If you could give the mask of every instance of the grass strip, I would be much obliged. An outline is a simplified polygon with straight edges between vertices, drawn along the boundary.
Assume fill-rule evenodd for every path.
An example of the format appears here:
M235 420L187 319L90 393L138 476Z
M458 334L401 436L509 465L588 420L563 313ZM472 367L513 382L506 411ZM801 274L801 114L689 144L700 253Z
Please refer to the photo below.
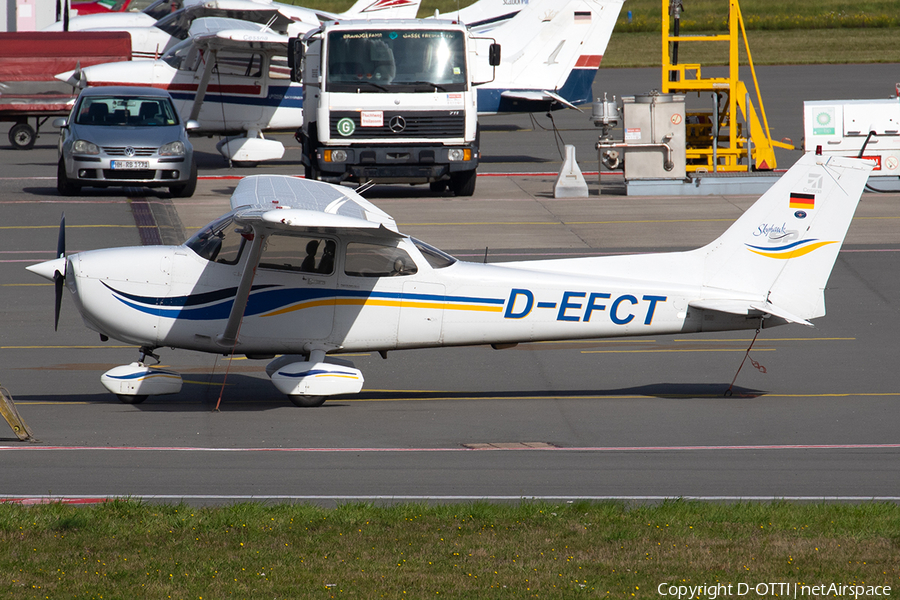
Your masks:
M875 29L818 29L795 31L748 31L749 46L755 65L848 64L877 63L891 63L900 60L897 51L897 40L900 36L900 27ZM598 78L602 78L603 69L623 67L661 67L661 35L658 31L650 33L613 33L602 62ZM704 67L727 64L729 58L727 42L684 42L679 47L679 62L700 64ZM739 52L741 64L748 65L742 39ZM885 97L893 91L894 81L885 81Z
M565 599L583 597L656 598L661 583L700 585L776 582L807 585L887 585L900 589L900 506L894 504L712 503L673 501L650 505L605 502L423 505L402 504L379 507L367 504L345 504L332 509L302 504L267 505L252 503L202 508L185 505L152 505L128 500L89 506L54 504L35 506L0 504L0 593L6 598L352 598Z

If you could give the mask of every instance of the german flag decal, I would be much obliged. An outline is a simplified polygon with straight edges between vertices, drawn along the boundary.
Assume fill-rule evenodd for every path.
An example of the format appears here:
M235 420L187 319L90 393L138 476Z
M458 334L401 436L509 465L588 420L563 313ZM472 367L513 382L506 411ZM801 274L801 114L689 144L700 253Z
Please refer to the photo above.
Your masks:
M790 195L789 208L809 209L813 209L815 204L815 194L799 193L793 191Z

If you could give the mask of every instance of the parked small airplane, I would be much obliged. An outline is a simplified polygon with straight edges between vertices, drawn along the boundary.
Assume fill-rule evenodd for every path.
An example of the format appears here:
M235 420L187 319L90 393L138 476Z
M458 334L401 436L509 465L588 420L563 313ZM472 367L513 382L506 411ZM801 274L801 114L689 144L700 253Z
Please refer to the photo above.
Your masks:
M156 59L182 41L188 38L192 23L197 19L213 17L245 20L267 26L274 31L292 36L301 35L324 20L356 18L384 19L391 18L415 18L422 0L358 0L347 12L335 14L267 0L185 0L182 8L166 13L157 20L146 23L151 17L144 13L92 15L74 19L69 23L69 30L106 31L127 31L132 37L132 59ZM46 29L61 29L60 22ZM164 6L155 10L154 15L164 10Z
M202 25L209 19L198 19L191 27L192 35L157 61L131 61L93 66L60 74L56 77L75 85L148 85L169 90L184 118L200 120L200 134L222 133L229 136L218 145L221 153L231 160L249 163L282 158L285 147L278 141L262 139L264 130L297 130L302 124L302 85L290 82L286 68L287 40L268 30L249 40L246 35L253 25L240 25L234 20L216 19L218 25ZM540 111L591 102L591 86L624 0L533 0L514 17L490 33L503 48L503 58L493 81L478 87L478 114ZM505 10L496 0L481 0L498 10ZM211 48L216 47L219 64L209 59ZM259 65L248 70L235 65Z
M132 58L158 58L168 50L189 37L192 23L197 19L212 17L244 20L263 25L279 33L290 35L299 35L327 20L355 18L382 19L415 18L422 0L359 0L344 13L334 13L266 0L158 0L139 12L109 12L71 18L67 31L126 31L132 37ZM46 27L44 31L62 31L63 20ZM484 0L492 2L501 0Z
M26 268L55 282L57 322L63 285L69 288L86 325L101 336L140 346L140 361L110 369L101 382L125 403L139 403L149 395L177 393L183 382L176 372L145 365L158 348L169 347L271 360L266 370L276 387L299 406L319 406L332 395L359 393L364 377L352 364L332 356L340 353L487 344L502 348L525 342L748 329L794 323L812 325L808 320L825 315L824 290L872 166L869 161L806 154L719 238L696 251L487 264L463 262L423 242L398 232L394 219L349 188L286 176L262 175L243 178L231 198L232 211L202 229L181 246L151 246L87 251L65 256L63 219L57 258Z

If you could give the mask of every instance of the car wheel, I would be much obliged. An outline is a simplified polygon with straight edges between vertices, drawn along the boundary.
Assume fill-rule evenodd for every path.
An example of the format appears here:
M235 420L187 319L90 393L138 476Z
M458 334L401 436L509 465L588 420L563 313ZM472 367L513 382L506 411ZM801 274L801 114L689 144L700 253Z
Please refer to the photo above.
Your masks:
M80 186L71 182L66 173L64 160L61 157L58 164L57 181L57 189L59 194L65 196L69 196L77 194L80 190Z
M10 142L15 149L26 150L30 149L35 145L36 137L36 132L31 126L26 123L19 123L10 128L8 136Z
M177 197L190 197L195 193L197 182L197 169L196 164L192 161L190 177L189 181L186 184L174 186L170 186L169 190L172 196Z

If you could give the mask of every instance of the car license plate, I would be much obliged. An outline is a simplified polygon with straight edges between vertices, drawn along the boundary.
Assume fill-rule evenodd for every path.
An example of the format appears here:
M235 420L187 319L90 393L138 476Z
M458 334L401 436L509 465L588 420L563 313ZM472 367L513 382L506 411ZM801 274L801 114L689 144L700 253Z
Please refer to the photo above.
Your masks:
M149 169L149 161L114 160L110 162L112 169L120 170Z

